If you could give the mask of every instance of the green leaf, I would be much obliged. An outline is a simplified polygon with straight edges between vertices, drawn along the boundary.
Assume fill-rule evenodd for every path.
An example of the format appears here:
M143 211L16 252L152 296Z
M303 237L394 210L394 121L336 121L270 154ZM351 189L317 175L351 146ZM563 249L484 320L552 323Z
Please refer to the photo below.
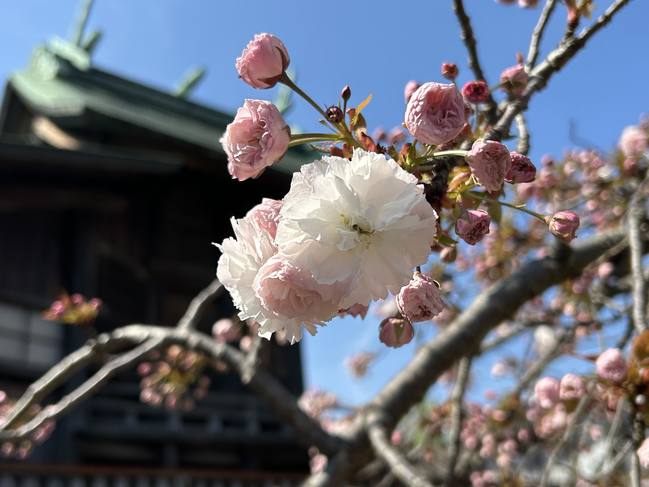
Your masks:
M366 99L361 102L356 108L355 115L350 124L355 127L357 119L363 109L369 104L372 99L372 95L370 93Z
M442 232L437 239L438 243L445 246L450 247L451 247L458 244L458 241L455 240L451 238L448 234L443 233Z

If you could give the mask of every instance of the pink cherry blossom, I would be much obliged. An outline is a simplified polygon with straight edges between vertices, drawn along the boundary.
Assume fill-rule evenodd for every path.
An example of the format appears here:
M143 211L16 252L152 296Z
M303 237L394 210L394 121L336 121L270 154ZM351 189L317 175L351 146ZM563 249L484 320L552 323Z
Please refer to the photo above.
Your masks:
M610 348L603 352L596 360L596 367L597 375L602 379L616 383L620 383L625 379L627 371L626 361L622 355L621 351L616 348Z
M479 183L489 192L496 192L501 190L506 174L509 172L511 165L511 158L508 148L504 145L498 142L489 140L487 141L479 139L474 142L471 149L466 157L468 164Z
M228 158L228 170L232 177L241 181L251 178L256 178L270 165L282 158L288 148L290 140L290 130L278 109L270 102L259 100L245 100L243 107L239 108L233 122L228 125L224 134L220 141Z
M461 218L457 220L455 228L457 235L470 245L474 245L481 241L489 232L489 229L491 220L488 213L480 209L475 210L468 210Z
M586 385L581 377L571 373L568 373L562 377L559 387L559 398L564 401L577 400L581 398L586 392Z
M446 143L457 137L463 130L467 120L465 103L461 94L453 84L444 84L429 82L420 86L411 96L405 112L405 124L411 135L423 143L437 145Z
M536 383L534 390L535 396L538 403L543 409L551 409L558 401L560 388L559 381L551 377L544 377Z
M519 97L524 91L527 85L529 77L523 64L518 64L504 70L500 76L500 81L503 88L506 91L513 97Z
M505 176L506 181L514 184L519 183L529 183L535 180L536 174L536 168L528 157L513 151L510 153L511 165Z
M254 280L253 287L263 306L279 318L295 319L303 323L321 323L329 320L338 312L340 302L348 287L343 284L322 284L315 280L308 270L299 268L279 254L270 258L259 270Z
M402 288L396 298L397 306L402 315L412 323L417 322L430 320L441 312L445 307L438 284L431 278L419 272L415 272L410 283Z
M265 33L254 35L254 37L244 49L241 55L236 61L236 68L241 78L248 84L254 88L269 88L275 85L288 66L290 61L287 49L279 38L271 34Z
M620 137L619 146L625 157L634 160L638 159L649 148L649 136L645 130L637 126L629 126L624 129Z

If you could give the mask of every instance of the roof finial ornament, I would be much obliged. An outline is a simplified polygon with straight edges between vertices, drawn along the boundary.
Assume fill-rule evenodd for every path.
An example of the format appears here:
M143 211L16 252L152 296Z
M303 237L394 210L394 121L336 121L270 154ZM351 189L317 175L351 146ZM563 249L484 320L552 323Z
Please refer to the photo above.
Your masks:
M175 96L185 99L189 97L193 91L203 78L206 74L206 70L203 66L192 70L183 78L175 92Z
M81 6L77 20L74 26L73 34L71 39L73 44L81 48L86 27L90 13L94 3L94 0L82 0Z

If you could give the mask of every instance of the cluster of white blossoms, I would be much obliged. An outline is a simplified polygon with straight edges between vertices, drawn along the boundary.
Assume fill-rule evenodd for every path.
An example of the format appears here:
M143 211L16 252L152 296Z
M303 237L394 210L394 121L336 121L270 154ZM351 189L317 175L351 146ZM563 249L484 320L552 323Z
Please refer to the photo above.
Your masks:
M395 161L382 155L357 149L351 159L329 156L305 165L293 177L290 190L281 202L269 200L254 208L242 219L232 221L235 238L227 238L219 247L222 253L217 270L217 277L229 291L242 320L251 319L259 324L259 334L267 339L275 332L283 332L291 343L301 340L303 327L312 334L316 334L316 325L322 325L342 311L356 305L367 306L372 300L383 299L390 293L395 294L411 280L414 268L425 263L435 238L437 215L425 198L422 187L416 177L402 169Z

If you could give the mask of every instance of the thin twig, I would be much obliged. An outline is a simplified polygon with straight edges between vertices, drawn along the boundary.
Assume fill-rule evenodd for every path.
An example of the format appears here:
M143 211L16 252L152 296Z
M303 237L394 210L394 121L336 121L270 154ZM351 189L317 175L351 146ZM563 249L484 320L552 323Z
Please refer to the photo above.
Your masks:
M222 290L222 285L218 280L214 279L211 283L192 299L185 313L179 321L177 325L177 329L186 330L195 328L198 322L201 318L209 305L219 295Z
M452 486L455 478L455 470L460 450L460 437L462 428L463 414L463 400L467 385L471 366L471 357L465 357L459 362L456 383L451 397L452 409L450 421L449 442L448 468L445 485Z
M469 66L477 80L488 81L482 69L477 50L477 42L474 35L471 20L464 7L463 0L453 0L454 10L459 22L461 29L461 37L468 51L468 62ZM490 91L489 97L485 104L486 108L487 119L490 123L494 123L497 117L497 105Z
M319 423L300 409L295 398L281 383L265 370L251 365L244 354L230 345L218 343L209 336L198 331L149 325L130 325L113 330L105 341L107 345L115 343L137 345L137 347L107 362L98 372L69 394L56 403L46 406L27 423L13 429L6 424L0 425L0 441L17 440L29 437L46 421L58 418L68 412L82 400L88 398L106 384L114 375L135 365L151 350L174 344L203 353L213 364L220 359L240 375L242 381L263 398L279 417L296 430L296 436L306 444L315 446L325 454L331 455L340 450L345 443L342 439L331 435L324 431ZM62 364L68 362L76 356L71 355L51 369L60 370ZM24 405L34 394L34 389L17 403ZM45 396L40 390L37 394L41 401ZM81 367L75 365L67 370L79 370Z
M632 312L634 327L638 334L642 333L647 327L646 316L646 286L644 276L642 258L643 260L643 246L641 230L641 226L645 215L644 204L643 184L641 183L631 199L628 217L628 231L631 260L633 307Z
M540 481L540 487L546 487L549 479L550 473L556 462L561 451L573 437L578 428L581 424L581 420L583 415L586 411L591 399L590 395L586 394L580 400L570 423L567 427L562 437L551 453L549 457Z
M88 379L75 389L55 404L45 407L29 421L14 430L0 430L0 441L23 439L32 435L47 422L54 420L70 411L83 401L95 393L112 377L142 360L146 355L162 346L165 341L163 337L157 337L146 341L135 348L110 360Z
M548 54L545 60L536 66L530 74L530 81L522 95L518 98L509 101L495 126L484 137L491 140L500 140L508 134L512 123L517 115L526 109L531 98L535 93L542 90L553 76L557 73L578 53L582 50L593 35L606 26L623 7L628 4L630 0L616 0L609 7L596 21L586 28L576 37L572 37Z
M41 377L33 383L29 385L21 397L16 403L1 425L0 429L8 429L13 427L32 406L39 403L79 370L97 360L99 355L115 348L120 342L106 334L102 334L96 339L90 340L80 348L71 353L51 368Z
M532 34L526 63L527 70L531 70L534 66L538 57L540 46L544 33L557 2L557 0L547 0Z
M574 326L573 328L566 330L558 340L556 346L550 350L549 350L542 356L531 366L526 368L525 372L511 394L513 397L517 397L541 374L548 364L563 352L563 345L571 341L574 336Z
M631 459L629 473L630 479L630 483L631 487L641 487L641 483L640 466L639 458L636 450L632 446L631 451Z
M518 132L518 139L517 150L520 154L527 155L530 149L530 134L527 125L525 117L522 112L516 116L516 120Z
M368 422L368 435L373 448L376 455L387 463L394 475L408 487L432 487L431 483L419 474L403 455L391 445L387 435L387 430L383 422L377 417L372 417Z

